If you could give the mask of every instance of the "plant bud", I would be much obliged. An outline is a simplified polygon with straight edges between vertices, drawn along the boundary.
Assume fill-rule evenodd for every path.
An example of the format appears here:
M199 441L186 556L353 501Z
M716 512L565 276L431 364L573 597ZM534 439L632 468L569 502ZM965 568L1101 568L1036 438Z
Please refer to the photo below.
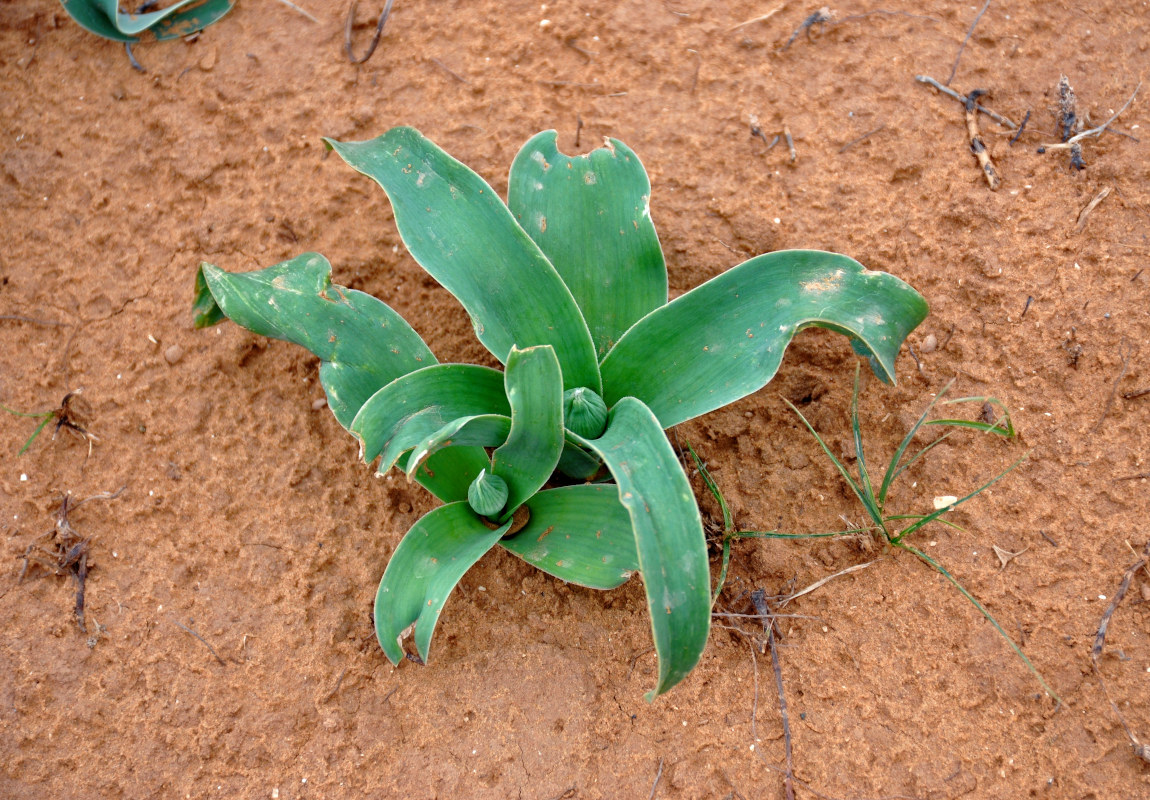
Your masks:
M563 396L565 428L586 439L594 439L601 436L606 426L608 414L606 404L596 392L584 387L579 387L565 392Z
M490 473L487 469L483 469L470 485L467 494L469 505L476 513L484 517L494 518L504 509L508 496L508 488L506 482L500 477Z

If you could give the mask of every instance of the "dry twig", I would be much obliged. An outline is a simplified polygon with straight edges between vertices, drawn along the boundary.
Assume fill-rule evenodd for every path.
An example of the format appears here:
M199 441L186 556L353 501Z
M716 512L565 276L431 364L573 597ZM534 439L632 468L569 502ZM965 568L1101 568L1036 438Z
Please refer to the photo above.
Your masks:
M1107 186L1100 191L1079 214L1076 226L1075 232L1080 233L1085 229L1090 213L1111 193L1111 187Z
M1000 562L1000 572L1006 568L1010 561L1026 552L1030 549L1028 545L1022 550L1015 552L1008 551L996 545L992 545L992 548Z
M1103 409L1102 415L1089 432L1094 433L1100 429L1111 409L1117 393L1118 386L1127 373L1131 352L1131 348L1124 337L1120 344L1121 355L1122 359L1122 366L1118 376L1115 381Z
M657 772L648 800L652 800L655 796L656 791L663 772L664 759L661 757L658 765Z
M775 676L783 728L786 764L785 785L786 800L794 800L794 785L793 754L788 711L775 639L775 622L766 599L766 592L762 589L757 589L751 593L751 599L757 613L764 615L763 624L767 643L770 649Z
M811 34L811 30L814 25L824 25L833 19L833 14L829 8L824 6L806 17L799 27L795 29L791 36L781 49L783 51L787 50L794 41L801 33L805 32L809 40Z
M831 581L837 578L866 568L875 563L875 559L871 561L854 565L819 580L805 588L784 597L777 606L778 609L782 609L791 601L799 597L814 591Z
M387 0L379 19L374 34L364 55L358 58L354 55L352 47L352 38L357 0L353 0L349 8L345 29L345 50L350 63L357 65L365 63L370 59L379 43L393 4L395 0Z
M976 89L970 92L966 99L965 106L965 116L971 151L975 156L991 190L996 191L1000 185L1000 180L997 171L981 138L976 111L976 99L980 96L986 94L986 90Z
M857 144L882 131L885 129L885 122L877 127L846 143L840 147L839 152L840 154Z
M218 653L211 644L206 641L201 635L191 628L181 623L177 620L173 619L173 623L186 632L193 636L206 646L211 653L221 665L226 666L226 662Z
M76 595L74 613L81 633L88 633L85 617L85 604L86 582L89 569L89 539L80 535L71 523L68 515L92 500L108 500L118 498L126 490L125 486L114 492L99 493L73 503L71 493L65 494L61 501L53 530L37 538L49 538L50 548L42 547L34 542L27 547L23 556L24 563L17 581L22 581L33 562L50 569L57 575L70 574L76 582Z
M958 50L950 75L945 83L948 85L953 81L957 71L959 61L966 45L973 34L974 30L978 23L989 7L991 0L986 0L986 2L976 16Z
M1101 620L1091 652L1091 656L1094 670L1108 702L1123 728L1137 756L1150 764L1150 746L1141 742L1128 726L1117 705L1110 696L1099 667L1099 659L1103 650L1108 627L1113 615L1127 592L1135 573L1150 564L1150 541L1148 541L1139 560L1127 568L1121 582Z
M966 106L967 97L940 83L932 77L924 75L916 75L914 80L929 85ZM1008 118L976 103L975 110L988 116L995 121L1011 130L1015 130L1019 127Z
M312 14L289 0L277 0L282 4L291 9L315 23L319 23L321 21Z
M741 28L760 22L766 21L785 8L786 4L785 2L764 14L735 25L728 29L728 32L732 32Z
M1059 83L1060 103L1060 128L1064 139L1061 143L1043 145L1036 151L1041 154L1048 151L1063 150L1070 150L1072 166L1080 170L1086 166L1082 161L1080 142L1089 137L1098 137L1131 105L1142 85L1140 80L1126 103L1103 124L1070 136L1069 132L1082 127L1075 110L1075 97L1066 77L1062 76Z

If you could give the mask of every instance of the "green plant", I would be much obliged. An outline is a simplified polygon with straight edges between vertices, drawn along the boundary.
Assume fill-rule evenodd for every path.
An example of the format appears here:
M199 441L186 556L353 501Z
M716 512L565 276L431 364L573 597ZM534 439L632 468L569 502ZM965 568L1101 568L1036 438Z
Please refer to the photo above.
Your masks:
M20 449L17 455L23 455L31 446L35 440L43 430L56 416L55 410L45 412L35 413L20 412L2 405L0 405L0 409L12 415L40 420L39 424Z
M399 233L414 259L464 305L479 339L506 368L438 363L420 337L396 312L371 296L332 284L327 260L313 252L260 271L233 275L203 263L196 277L196 326L204 327L228 318L257 333L298 343L321 358L320 379L337 420L359 438L366 463L379 459L379 473L397 465L445 503L419 520L396 547L382 579L374 608L381 647L394 663L404 656L402 640L414 624L415 649L426 660L433 629L449 593L467 569L496 544L562 580L600 589L617 587L636 571L642 572L659 663L658 683L649 697L666 691L693 669L704 647L710 624L709 570L700 515L687 478L662 430L720 407L762 388L775 373L794 333L812 324L845 333L883 381L893 381L894 359L905 337L927 314L925 300L892 275L869 271L847 256L817 251L783 251L755 257L668 303L666 266L649 212L650 183L638 157L619 140L574 159L558 152L554 130L528 140L512 164L506 205L483 179L411 128L397 128L370 142L327 142L349 165L378 182L390 198ZM612 482L595 481L604 465Z
M888 495L893 482L915 462L956 431L951 430L934 439L904 461L908 448L923 425L973 429L1012 438L1016 435L1006 406L995 398L967 397L945 401L943 405L978 402L987 410L1000 409L1003 416L990 421L957 419L928 419L931 410L950 389L953 379L935 396L895 449L876 492L865 458L858 411L859 376L856 372L850 412L858 476L854 477L801 412L789 401L785 401L808 429L862 504L872 524L869 530L878 533L887 545L909 552L938 572L966 598L991 624L1039 681L1046 692L1060 704L1061 699L1047 683L1029 659L986 608L940 563L909 542L907 538L934 521L962 530L944 517L959 505L971 499L999 481L1025 461L1026 454L977 489L962 497L936 497L934 510L924 514L887 514ZM724 565L730 548L725 538ZM900 530L898 525L910 523ZM708 486L714 485L707 476Z
M180 0L160 10L146 11L158 3L154 1L145 3L136 14L119 11L119 0L61 0L64 9L82 28L105 38L130 44L138 42L143 31L151 31L157 40L168 40L188 36L216 22L234 7L234 0Z

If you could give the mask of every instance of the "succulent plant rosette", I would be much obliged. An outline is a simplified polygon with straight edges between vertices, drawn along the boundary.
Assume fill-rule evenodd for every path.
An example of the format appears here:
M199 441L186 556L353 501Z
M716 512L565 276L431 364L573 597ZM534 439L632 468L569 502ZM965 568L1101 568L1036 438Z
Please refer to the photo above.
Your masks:
M711 610L709 562L701 519L691 484L663 430L731 403L764 387L777 372L786 346L797 332L813 325L844 333L882 381L892 382L898 348L928 312L922 296L893 275L868 270L846 255L810 250L779 251L752 258L669 302L666 265L649 211L650 182L637 156L617 139L581 157L559 153L554 130L528 140L511 165L507 203L481 177L411 128L400 127L368 142L327 142L350 166L377 182L389 196L399 233L411 256L465 307L478 338L504 368L439 362L413 328L395 311L372 296L331 283L330 262L313 252L256 272L228 273L205 262L196 275L196 326L209 326L227 318L256 333L302 345L320 358L319 376L335 419L360 440L362 457L382 474L396 467L443 501L405 533L389 560L376 596L374 619L379 642L393 664L404 658L408 637L423 661L445 602L465 571L498 546L558 579L596 589L614 589L638 572L643 582L658 659L658 680L648 698L669 690L697 665L709 633Z

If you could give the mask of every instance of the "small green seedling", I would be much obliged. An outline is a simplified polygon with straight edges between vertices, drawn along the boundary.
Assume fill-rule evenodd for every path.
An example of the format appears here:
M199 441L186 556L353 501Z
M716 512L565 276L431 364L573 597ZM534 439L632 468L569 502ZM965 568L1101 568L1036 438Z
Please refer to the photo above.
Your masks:
M857 479L834 454L803 414L790 402L785 401L799 417L863 505L872 524L868 530L878 533L887 544L909 552L937 571L963 595L993 626L1038 680L1046 692L1060 704L1061 699L1046 682L1029 659L984 606L937 561L909 542L907 538L935 520L954 528L960 527L944 518L948 513L993 485L1019 466L1026 459L1026 453L1006 469L972 492L960 498L954 497L936 498L934 510L924 514L888 514L886 510L889 491L894 481L912 464L956 431L950 430L935 439L904 461L908 448L917 433L924 425L972 429L1013 438L1016 434L1005 405L991 397L967 397L945 401L944 405L973 402L981 404L990 420L926 419L931 411L953 384L953 379L935 396L895 450L876 492L865 459L858 412L859 377L856 373L850 411L858 474ZM993 412L997 407L1003 415L994 420ZM898 525L910 523L899 531Z
M167 40L185 37L201 30L219 20L234 6L234 0L180 0L160 10L147 11L158 4L153 0L144 4L137 13L126 13L119 10L119 0L61 0L64 9L79 25L90 32L111 40L132 44L140 41L140 34L150 30L157 40Z
M414 259L463 304L479 339L506 369L439 363L415 331L395 311L369 295L332 284L328 260L313 252L260 271L233 275L204 263L196 275L196 325L203 328L227 317L254 332L300 344L320 358L320 379L336 419L360 440L365 462L379 461L380 474L396 465L443 501L404 535L383 575L374 607L379 643L393 664L404 658L403 639L414 629L414 646L424 661L442 607L464 572L497 545L561 580L599 589L614 588L641 571L660 665L652 696L666 691L689 674L703 651L710 625L709 565L700 514L689 482L663 429L726 405L763 387L775 375L788 343L800 329L815 325L844 333L883 381L891 381L900 344L928 313L924 299L903 281L835 253L787 250L754 257L669 303L666 265L649 212L650 182L637 156L617 139L580 158L559 153L554 130L528 140L511 167L507 204L475 173L411 128L396 128L373 140L355 143L327 142L349 165L378 182L390 198L399 233Z
M93 442L99 441L97 437L83 426L81 420L86 414L78 407L81 388L65 395L58 408L43 412L32 413L22 412L0 405L0 410L16 416L38 419L40 422L18 452L18 457L27 452L46 426L54 420L57 421L52 436L52 440L61 429L66 429L88 441L90 455Z
M56 411L52 410L45 412L34 413L22 412L0 405L0 409L12 415L40 420L40 422L18 452L18 455L22 455L27 452L36 439L43 430L52 420L56 418Z

